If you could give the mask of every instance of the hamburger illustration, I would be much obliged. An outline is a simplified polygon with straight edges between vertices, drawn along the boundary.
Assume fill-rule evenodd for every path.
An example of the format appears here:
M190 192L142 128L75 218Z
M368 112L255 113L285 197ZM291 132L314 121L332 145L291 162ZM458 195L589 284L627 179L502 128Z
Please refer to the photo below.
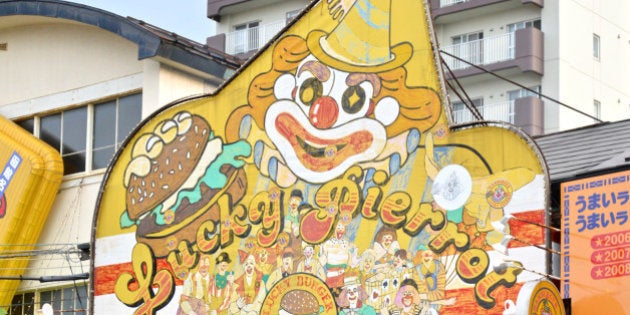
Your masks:
M134 143L131 154L131 160L125 170L124 178L126 209L121 218L121 227L126 228L136 226L136 239L150 246L157 257L162 257L175 248L180 241L185 240L191 244L195 243L198 227L204 222L210 220L218 223L220 219L219 198L225 196L229 197L230 206L240 200L246 191L246 176L242 167L245 163L239 158L247 156L251 153L251 148L245 141L224 145L220 138L215 137L208 123L200 116L185 112L179 112L170 119L163 120L157 124L152 133L142 134Z
M323 312L316 297L312 293L305 290L301 290L293 290L288 292L282 297L280 305L280 314L285 315L289 314L296 315L314 315L319 314Z

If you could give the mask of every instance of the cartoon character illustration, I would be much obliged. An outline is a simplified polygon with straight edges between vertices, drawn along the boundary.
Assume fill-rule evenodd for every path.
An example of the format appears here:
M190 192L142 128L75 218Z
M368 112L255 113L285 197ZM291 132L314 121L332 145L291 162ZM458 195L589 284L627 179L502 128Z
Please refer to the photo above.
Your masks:
M211 279L208 292L211 298L211 301L209 306L210 310L210 315L223 315L228 314L229 305L235 293L233 272L228 270L232 261L227 253L223 252L219 254L215 260L215 265L216 273Z
M297 272L303 272L310 273L325 281L326 277L323 267L319 261L315 256L315 251L312 245L306 244L303 250L303 258L299 262L296 268Z
M293 189L291 192L288 204L287 211L285 215L285 227L284 227L286 231L291 231L294 236L299 235L299 208L302 204L304 199L301 191L297 189Z
M348 315L375 315L376 313L375 309L371 306L364 303L368 296L364 289L361 286L358 277L349 275L344 279L344 283L339 296L337 299L337 305L341 308L339 314Z
M253 253L248 253L244 251L239 251L240 257L240 264L242 265L244 272L234 282L237 298L231 302L230 309L230 314L245 314L250 315L257 314L261 306L265 296L266 291L265 283L263 280L263 274L256 267L256 258Z
M209 306L210 298L208 295L208 286L211 281L211 276L209 271L210 261L211 261L209 256L204 255L200 259L198 265L197 270L189 273L183 285L183 290L180 299L177 315L190 314L196 314L198 315L209 314Z
M412 279L405 279L401 284L395 299L394 304L381 310L381 315L418 315L423 314L423 307L416 282Z
M333 1L329 0L328 2L327 0L328 6L328 8L329 12L333 19L337 20L338 19L342 19L347 13L357 0L345 0Z
M266 284L268 290L275 284L283 278L289 275L294 273L294 254L291 248L285 248L282 254L281 262L279 267L271 273L268 280Z
M374 243L373 248L376 259L379 263L386 263L392 261L396 251L400 249L400 246L397 240L396 230L384 224L377 232L374 239Z
M357 164L366 169L383 170L390 174L394 173L407 161L409 154L416 150L420 134L436 124L442 111L442 103L438 94L431 88L406 86L406 70L402 67L411 57L413 48L410 43L404 42L391 46L389 40L389 1L359 0L352 6L336 28L329 33L318 30L312 31L305 40L295 36L284 37L275 47L272 70L255 78L250 86L249 97L250 104L237 110L230 119L229 130L240 130L238 137L254 143L255 163L263 175L267 175L282 187L288 187L300 179L308 183L321 184L341 175L350 167ZM269 93L270 88L265 82L273 82L273 94Z
M321 263L325 266L326 274L326 284L331 288L340 288L343 284L345 271L351 264L351 251L356 250L353 244L348 241L345 236L346 231L346 227L342 222L338 222L334 235L327 240L321 245L319 255Z
M453 305L455 302L455 298L445 299L446 277L446 269L444 265L431 250L427 249L426 246L421 246L414 258L414 264L415 264L419 274L420 280L417 284L421 299L429 302L429 306L438 312L442 305Z
M375 256L373 250L367 248L360 256L358 266L352 269L351 272L355 272L357 274L362 287L367 289L366 281L376 275L382 267L388 267L384 264L377 265Z
M412 264L409 260L409 255L406 249L400 249L395 252L393 262L389 270L390 275L394 278L398 279L401 281L405 279L414 279L417 283L419 278L417 272L412 266Z
M262 278L265 283L268 281L269 276L272 272L275 267L275 263L276 259L275 250L258 246L256 248L256 258L257 262L256 267L262 274Z

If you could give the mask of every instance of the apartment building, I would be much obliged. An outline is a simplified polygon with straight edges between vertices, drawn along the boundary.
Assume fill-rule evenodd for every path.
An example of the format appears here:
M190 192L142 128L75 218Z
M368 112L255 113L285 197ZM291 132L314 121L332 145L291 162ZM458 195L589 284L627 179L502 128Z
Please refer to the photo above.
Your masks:
M465 88L467 93L487 119L505 120L524 127L532 134L550 133L591 124L599 119L605 121L613 121L629 117L630 110L630 78L628 74L630 50L630 24L621 12L628 12L630 7L627 1L555 1L521 0L507 1L485 0L454 1L449 0L432 0L431 5L436 34L442 50L474 64L494 72L531 90L526 89L492 76L456 58L445 56L446 61ZM455 120L459 122L469 119L461 103L451 95ZM541 93L551 99L540 98L530 90Z
M0 263L12 259L29 260L27 269L11 270L1 267L4 276L0 279L0 289L3 293L10 288L15 294L10 304L0 304L0 314L21 315L41 314L38 310L46 306L56 314L87 314L89 285L85 275L90 269L89 255L94 207L102 180L109 162L128 135L140 121L174 100L193 95L210 93L236 70L238 65L233 58L200 44L133 18L125 18L96 8L63 1L44 0L40 1L0 1L0 90L0 115L17 123L59 151L64 161L63 181L34 250L28 252L16 251L12 244L1 244ZM16 292L14 283L19 283Z
M601 1L581 0L555 1L533 0L427 0L432 12L435 34L445 62L453 73L444 70L444 78L457 89L449 91L453 122L464 123L474 120L472 113L466 108L467 96L475 105L485 120L507 121L520 127L531 135L546 134L592 124L598 121L613 121L630 117L630 22L623 13L630 12L630 3L624 0ZM208 17L218 22L217 35L207 39L209 45L241 57L249 56L269 39L303 7L307 1L295 0L208 0ZM465 93L458 88L455 79L462 85ZM498 74L500 78L483 70ZM548 97L539 97L538 92Z
M207 39L207 45L244 59L250 56L264 45L305 8L310 1L305 0L208 0L208 9L207 16L217 22L216 35Z

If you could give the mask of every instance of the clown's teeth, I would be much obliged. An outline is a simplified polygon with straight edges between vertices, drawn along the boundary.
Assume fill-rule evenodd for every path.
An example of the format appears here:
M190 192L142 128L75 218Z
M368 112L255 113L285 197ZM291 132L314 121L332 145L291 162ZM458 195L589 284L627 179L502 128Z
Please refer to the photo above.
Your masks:
M241 122L239 129L239 138L242 139L246 139L249 135L251 131L252 127L252 118L250 115L246 115Z
M389 166L389 174L393 174L397 172L400 168L401 164L400 154L396 153L390 157Z
M278 160L274 157L272 157L269 161L268 168L269 172L269 176L275 181L277 180L278 166Z
M307 140L303 140L305 144L306 144L311 147L318 149L324 149L328 146L325 145L313 143Z
M258 169L259 167L259 170L262 162L262 160L264 147L264 143L261 141L257 141L254 147L254 162Z
M410 154L414 152L418 147L418 146L420 139L420 132L416 129L414 128L409 131L407 137L407 152Z

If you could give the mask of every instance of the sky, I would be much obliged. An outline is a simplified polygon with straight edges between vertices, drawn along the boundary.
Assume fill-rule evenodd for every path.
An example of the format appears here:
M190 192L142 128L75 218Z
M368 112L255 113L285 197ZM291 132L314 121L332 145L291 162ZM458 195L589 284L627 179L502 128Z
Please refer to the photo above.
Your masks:
M119 15L125 17L129 16L146 22L200 43L205 44L206 38L215 34L215 22L207 17L207 0L68 0L68 1L86 5L111 12Z

